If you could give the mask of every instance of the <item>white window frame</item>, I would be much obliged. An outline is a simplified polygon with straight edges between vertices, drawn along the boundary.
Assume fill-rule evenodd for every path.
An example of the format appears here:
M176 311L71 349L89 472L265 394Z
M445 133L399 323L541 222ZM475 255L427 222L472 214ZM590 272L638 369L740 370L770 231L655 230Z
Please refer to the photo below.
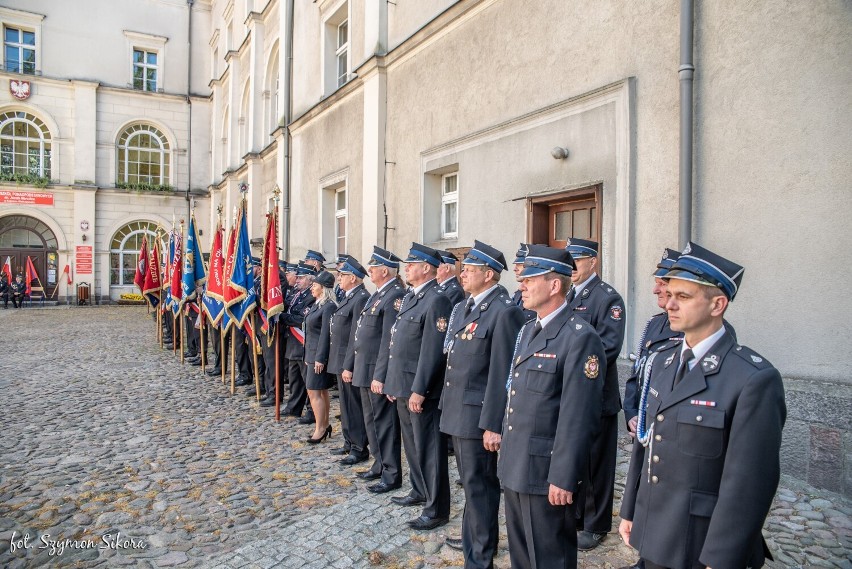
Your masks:
M166 135L160 128L148 123L135 123L129 125L120 131L116 145L117 149L116 174L117 183L128 184L138 184L171 185L172 171L173 172L171 150L172 146ZM130 181L130 160L129 155L132 150L150 152L148 153L159 155L159 162L160 174L158 180L150 179L146 181L142 180L140 174L135 174L137 181ZM159 147L142 147L134 146L136 140L141 135L149 135L159 143ZM123 163L123 174L120 175L119 161Z
M124 260L126 256L132 256L134 259L133 266L135 275L135 267L139 260L139 249L127 249L126 244L132 237L142 234L146 235L148 239L149 247L152 247L156 238L156 233L152 228L156 227L154 223L145 221L132 222L120 228L115 235L122 231L127 231L122 240L118 249L110 248L109 275L110 287L125 287L134 285L132 278L130 282L124 282ZM112 261L115 255L119 260L117 269L112 267ZM112 283L114 271L118 271L118 282ZM111 241L115 240L115 236ZM134 230L132 226L136 227Z
M52 163L53 151L53 143L51 134L46 124L38 117L30 113L22 111L8 111L0 115L0 132L10 123L22 122L31 127L38 133L38 138L32 138L28 136L18 136L14 134L14 125L12 135L7 137L0 137L0 142L11 142L11 151L5 151L0 148L0 157L11 157L11 165L3 166L0 159L0 172L11 169L6 174L32 174L42 177L51 177L54 171ZM27 163L32 156L31 151L37 148L39 164L37 172L33 172L28 164L22 167L16 165L16 150L17 143L25 143L26 149Z
M441 239L454 239L458 237L459 219L459 182L458 171L442 175L441 180L441 232L440 230ZM455 203L455 232L447 231L447 205ZM455 190L451 192L446 192L449 178L455 178Z
M159 67L158 63L160 58L159 52L155 51L151 51L144 48L134 48L132 65L133 67L133 89L150 92L156 92L159 87ZM154 83L153 87L149 87L148 71L154 70ZM141 69L142 73L141 80L141 87L136 84L136 73L137 69ZM142 53L142 61L137 63L136 59L136 53ZM152 54L155 62L153 64L148 61Z
M22 31L26 31L34 33L34 44L33 48L35 57L34 66L34 73L25 75L42 75L41 64L42 22L45 16L41 14L8 8L0 7L0 27L3 34L3 44L2 67L5 71L10 71L5 66L5 49L6 45L5 36L5 31L7 27Z
M349 185L348 180L350 169L347 167L329 174L320 179L317 188L318 193L317 224L317 241L321 244L322 252L327 258L337 253L337 241L339 236L337 232L337 222L341 214L346 217L346 228L345 245L346 251L340 253L346 253L350 247L349 234L348 211ZM337 209L337 198L340 191L344 191L346 200L344 209Z
M322 88L324 96L328 96L347 83L351 77L351 45L352 31L349 25L352 21L350 12L351 6L349 0L339 0L333 4L330 2L321 7L321 19L322 23L321 34L322 41L321 66ZM341 57L345 57L346 61L345 74L338 72L338 63ZM346 42L341 45L339 33L345 24L347 33Z
M163 92L165 83L166 49L167 37L159 36L127 30L124 30L127 46L127 59L130 63L129 72L128 87L136 91L147 92ZM152 66L145 61L142 65L144 70L154 67L156 71L156 88L152 91L147 88L147 80L143 81L143 89L136 88L134 82L134 72L138 64L134 61L134 54L136 50L157 55L157 66Z
M337 48L335 54L335 72L337 76L337 88L342 87L348 81L349 73L349 22L348 18L337 25L337 32L336 36L337 44ZM346 34L346 41L341 44L341 30L345 27ZM340 62L341 58L345 58L345 68L342 74L340 72Z
M348 247L349 243L348 238L349 229L348 222L348 193L346 185L336 189L335 190L334 200L335 208L334 235L334 240L336 257L339 257L339 255L348 253ZM341 236L338 232L340 218L344 220L344 234ZM343 195L343 209L338 208L339 198L341 192ZM343 240L343 249L340 251L338 247L341 237Z

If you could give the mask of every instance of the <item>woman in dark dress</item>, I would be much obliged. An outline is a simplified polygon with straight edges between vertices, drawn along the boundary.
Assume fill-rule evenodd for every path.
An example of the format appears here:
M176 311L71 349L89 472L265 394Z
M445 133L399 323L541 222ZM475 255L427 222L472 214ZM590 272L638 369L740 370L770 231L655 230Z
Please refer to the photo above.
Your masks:
M316 300L305 318L305 361L307 369L305 381L310 401L316 420L313 435L306 440L311 444L318 444L331 434L330 417L330 399L329 390L336 378L325 370L328 362L330 339L330 320L337 307L333 290L335 280L333 274L323 270L315 278L310 290L312 295Z

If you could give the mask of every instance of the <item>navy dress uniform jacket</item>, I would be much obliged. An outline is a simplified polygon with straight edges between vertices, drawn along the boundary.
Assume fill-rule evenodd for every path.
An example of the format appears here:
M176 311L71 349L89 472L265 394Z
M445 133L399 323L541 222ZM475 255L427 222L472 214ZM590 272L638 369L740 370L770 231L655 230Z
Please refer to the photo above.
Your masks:
M465 293L457 278L454 276L437 286L439 292L448 297L452 306L460 302L465 299Z
M655 351L666 342L677 339L682 339L682 333L671 331L667 314L663 312L651 317L647 322L635 354L636 360L626 383L623 405L625 417L628 421L637 415L641 388L639 376L644 368L644 364L650 354Z
M503 428L498 473L503 486L518 493L547 495L551 484L568 491L576 493L588 467L589 453L593 436L598 431L601 414L601 396L606 369L604 348L595 330L584 320L572 315L570 310L564 309L529 342L534 327L532 323L525 324L515 358Z
M630 541L643 558L667 567L691 567L696 563L716 569L762 567L767 551L761 530L779 481L781 436L786 417L786 408L782 381L779 373L770 363L748 348L737 345L732 333L727 332L673 389L674 378L679 364L681 346L678 342L656 355L652 365L647 402L647 422L653 426L652 446L646 448L636 441L632 454L620 516L634 522Z
M354 335L352 331L354 321L361 313L370 295L363 284L359 284L350 295L345 295L333 315L330 324L330 354L327 368L329 373L336 374L342 373L347 354L354 340Z
M334 381L333 375L328 372L327 365L330 347L330 325L333 314L337 307L334 301L329 300L322 304L316 303L312 304L305 318L304 328L305 334L305 353L304 360L306 364L305 383L308 389L315 390L328 389ZM318 375L314 370L313 364L318 362L326 366Z
M348 351L343 369L353 372L352 386L368 389L374 379L384 384L387 371L391 329L396 320L398 308L397 303L406 294L402 284L398 281L371 295L358 316L352 331L353 336L352 349Z
M295 336L290 328L293 327L300 329L308 312L315 301L309 288L304 290L294 293L287 311L280 315L280 320L286 327L286 336L285 358L291 360L303 361L305 353L304 344Z
M465 438L482 439L484 429L500 434L506 405L507 392L505 388L517 335L524 322L522 310L513 303L506 290L499 285L464 319L465 302L460 302L454 307L447 333L450 342L447 357L447 365L440 407L442 411L440 426L441 431L449 435Z
M385 379L384 393L393 397L408 398L413 392L430 399L440 399L446 358L442 348L452 307L448 298L437 290L437 281L429 282L418 294L409 293L403 298L391 338L388 359L387 375Z
M597 332L606 352L607 372L603 387L602 416L616 415L621 409L620 391L618 379L617 359L623 345L625 330L625 313L623 300L615 289L595 275L582 291L578 290L569 306L575 315L581 317L591 324Z

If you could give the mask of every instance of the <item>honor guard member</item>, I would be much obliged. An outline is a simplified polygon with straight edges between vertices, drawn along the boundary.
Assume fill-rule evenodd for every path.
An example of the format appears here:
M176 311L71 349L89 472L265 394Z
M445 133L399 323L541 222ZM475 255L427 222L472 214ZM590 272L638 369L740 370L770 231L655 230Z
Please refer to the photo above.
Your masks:
M260 407L274 407L276 402L275 398L276 390L275 365L277 349L279 364L278 368L279 376L286 376L285 353L285 339L279 335L283 329L280 322L280 318L274 317L273 322L267 322L268 333L258 333L262 349L265 370L262 388L266 396L260 401ZM282 300L287 297L288 287L286 276L286 263L278 260L279 281L281 285ZM281 385L279 385L278 394L281 403L284 399L284 392ZM287 310L287 304L284 300L283 310ZM260 299L260 286L258 282L258 296Z
M447 523L450 511L447 443L440 430L440 411L438 407L443 385L443 378L446 362L443 346L452 307L448 298L437 290L436 272L442 260L437 250L414 242L405 263L406 280L413 288L403 298L391 336L387 376L384 386L384 393L396 401L405 453L409 464L412 489L408 496L393 498L395 504L409 506L423 504L421 515L407 524L414 529L429 530Z
M498 513L500 498L500 485L497 475L497 453L499 449L506 398L505 384L511 362L511 355L519 331L524 322L523 312L512 300L505 288L499 284L500 275L506 268L506 260L501 252L482 242L477 240L462 263L461 282L468 299L455 305L449 321L446 338L447 364L441 402L441 431L452 437L455 457L465 494L465 504L461 540L447 538L447 545L464 551L465 568L491 568L498 541Z
M664 279L668 281L666 308L672 330L684 333L684 342L649 356L640 401L639 421L620 514L623 519L619 531L625 542L637 549L649 569L695 567L729 568L762 567L769 554L761 531L779 481L781 436L786 417L785 395L780 373L760 355L737 343L722 321L730 302L737 296L744 268L694 243L689 243Z
M345 443L344 447L348 455L341 460L341 464L350 466L369 459L368 442L361 401L360 391L351 384L352 377L343 378L344 365L348 351L352 346L354 338L352 331L355 320L362 312L370 295L363 284L363 280L366 276L366 270L354 257L348 256L338 269L338 285L343 294L338 307L332 317L330 327L330 351L327 371L337 376L340 398L341 425Z
M567 305L566 296L574 263L568 251L539 245L531 245L525 261L521 286L524 306L537 312L536 321L526 323L517 337L507 383L508 394L497 473L503 486L511 565L514 569L577 568L577 545L575 497L580 498L583 480L586 476L592 439L599 429L602 388L606 370L605 352L600 339L591 325L571 312Z
M367 270L370 278L377 290L370 297L358 316L353 329L353 338L344 363L342 376L360 391L362 409L369 447L374 459L371 469L358 475L365 480L381 480L367 487L370 492L380 494L401 488L401 445L399 419L394 404L383 393L388 366L391 332L405 291L398 276L400 257L375 245Z
M285 349L290 395L283 413L293 417L301 417L307 398L306 386L304 381L306 370L304 362L304 334L301 328L305 318L315 300L310 291L310 286L314 277L317 273L313 266L301 262L297 265L295 291L287 311L281 314L281 322L287 329L287 341ZM314 420L312 411L309 406L306 415L299 420L301 424L312 424Z
M341 287L339 281L340 270L343 265L350 256L351 255L343 254L337 257L336 264L336 280L334 288L334 292L336 300L339 304L343 299L345 292Z
M12 299L14 309L15 308L21 308L26 292L26 286L23 279L23 275L17 274L14 281L9 285L10 294L9 294Z
M308 250L305 256L304 263L309 266L313 267L313 268L317 274L324 269L324 264L326 261L325 257L321 253L312 250Z
M441 256L442 262L439 266L437 272L438 290L449 298L452 306L464 300L465 293L456 275L456 267L457 259L450 251L438 250L439 255Z
M520 274L524 267L524 261L528 251L529 244L521 243L516 253L516 256L513 262L513 272L515 280L519 283L523 280ZM525 321L529 321L536 318L536 314L534 311L525 309L522 300L522 293L519 287L514 293L512 297L513 302L523 310Z
M256 397L257 392L257 388L254 383L254 355L252 351L255 348L253 339L246 334L244 343L245 353L245 359L248 365L246 372L249 379L245 392L246 397ZM265 400L266 394L265 386L266 384L266 367L265 362L268 356L264 355L264 346L263 342L259 337L265 334L257 334L257 342L261 349L257 359L257 373L259 382L261 401ZM258 293L260 289L261 271L261 259L252 255L250 262L252 269L254 290ZM255 301L256 310L260 310L259 295ZM258 330L260 325L258 322Z
M598 242L571 238L566 248L576 262L576 269L571 276L573 286L568 296L569 307L573 314L584 319L592 325L597 332L606 351L606 373L603 383L601 429L595 436L591 451L587 483L577 500L578 524L578 549L583 550L594 549L612 528L613 500L617 452L618 414L621 409L620 390L618 379L617 360L623 344L625 329L625 305L619 293L610 285L602 281L596 273L598 249Z

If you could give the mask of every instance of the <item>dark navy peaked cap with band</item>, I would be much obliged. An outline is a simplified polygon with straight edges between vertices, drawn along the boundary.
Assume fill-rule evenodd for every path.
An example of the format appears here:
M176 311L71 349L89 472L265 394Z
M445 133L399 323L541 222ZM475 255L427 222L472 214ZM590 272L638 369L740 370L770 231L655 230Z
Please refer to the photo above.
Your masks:
M321 263L325 263L326 261L325 257L320 253L312 250L308 250L305 256L305 260L315 260Z
M447 264L456 264L458 260L456 256L452 253L448 251L442 250L436 250L439 254L442 260L442 263Z
M377 246L374 246L374 251L367 265L376 266L383 265L391 268L398 269L399 267L400 258L391 252Z
M420 263L424 262L437 267L443 262L440 254L437 250L415 242L412 245L407 258L402 262L409 263Z
M367 273L366 269L352 256L346 256L348 257L338 271L340 274L351 274L362 279L366 277Z
M516 253L516 257L512 264L523 264L525 258L528 252L529 244L520 243L519 248Z
M299 262L296 269L297 276L317 276L317 271L313 266L305 264L304 262Z
M737 293L744 273L744 268L690 241L671 269L663 278L668 279L680 279L720 288L729 300L733 300Z
M486 244L475 239L474 246L462 262L462 264L471 265L486 266L500 273L507 268L506 261L503 253L487 244Z
M548 247L543 245L530 245L527 256L524 261L524 267L519 276L526 277L532 277L542 275L551 272L555 272L562 275L570 276L576 267L575 263L570 252L565 249Z
M657 266L657 269L652 276L661 278L665 276L680 256L680 252L669 248L666 248Z
M595 241L573 238L567 240L566 250L571 254L574 259L577 259L591 257L597 257L599 248L599 244Z

